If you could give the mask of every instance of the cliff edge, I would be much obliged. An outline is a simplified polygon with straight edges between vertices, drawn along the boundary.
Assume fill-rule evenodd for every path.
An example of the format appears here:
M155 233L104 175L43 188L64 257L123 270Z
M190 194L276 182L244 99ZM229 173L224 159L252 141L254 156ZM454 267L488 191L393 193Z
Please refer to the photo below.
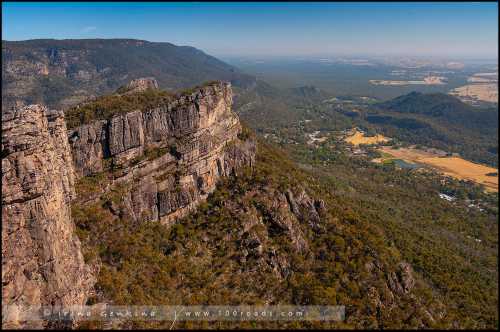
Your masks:
M92 121L70 130L66 126L63 111L50 111L44 106L36 105L7 109L2 114L2 294L3 304L7 306L9 319L2 322L4 328L43 328L60 327L57 322L23 320L23 310L48 306L61 306L84 305L93 292L93 286L96 282L98 261L94 261L91 266L85 263L80 242L75 232L71 205L85 206L99 201L117 218L125 218L135 222L158 221L164 224L170 224L192 211L215 190L217 181L224 176L237 173L241 167L253 165L255 156L255 142L245 136L237 115L232 111L232 91L229 83L213 82L175 96L157 107L129 112L122 111L107 119Z
M64 306L85 304L86 298L95 281L91 268L84 263L79 241L74 232L74 225L71 218L70 201L75 197L74 182L75 178L63 114L38 105L32 105L16 110L6 110L2 114L2 302L4 306L16 306L11 314L16 315L16 308L21 311L23 306L43 306L47 305ZM16 320L1 324L5 327L43 328L48 322L36 321L21 322Z
M115 210L120 215L139 221L159 220L163 223L169 223L191 211L213 191L219 178L237 172L238 168L247 165L252 166L255 156L255 141L240 139L242 135L242 128L237 115L232 110L232 91L230 83L213 82L175 97L165 103L149 109L117 114L108 119L100 120L79 126L68 133L73 155L73 161L76 174L83 181L87 178L105 174L106 179L104 188L112 188L121 185L134 189L124 191L121 197L122 208ZM88 199L97 199L104 191L98 191L96 195L91 195Z

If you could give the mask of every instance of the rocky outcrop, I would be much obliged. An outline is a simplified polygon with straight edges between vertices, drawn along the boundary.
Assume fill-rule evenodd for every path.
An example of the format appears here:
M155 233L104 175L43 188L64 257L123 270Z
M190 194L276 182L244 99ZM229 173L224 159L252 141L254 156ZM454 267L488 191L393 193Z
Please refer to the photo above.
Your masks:
M70 203L75 197L75 180L102 172L108 175L111 181L96 194L101 197L121 188L118 205L112 202L108 206L112 213L138 221L159 221L168 224L196 208L214 189L219 177L238 173L241 167L253 165L256 145L252 140L241 140L238 136L242 130L237 115L231 110L232 94L230 84L215 83L182 96L163 106L143 112L137 111L119 115L108 120L96 121L67 132L63 112L51 111L39 105L8 109L3 112L2 142L2 217L3 221L2 250L2 298L5 305L28 306L60 305L64 306L84 304L95 281L96 272L84 263L79 241L75 234L71 216ZM48 327L47 322L29 322L16 320L16 310L10 312L8 327Z
M388 275L388 284L390 289L400 295L405 294L411 291L415 284L415 280L413 276L413 270L410 264L405 262L401 262L398 266L397 272L393 272Z
M62 112L48 111L44 106L32 105L18 110L5 110L2 114L2 302L4 306L30 306L59 305L64 306L84 304L90 289L95 281L90 269L84 262L79 241L75 234L70 211L70 201L75 197L74 184L75 179L64 119ZM14 320L2 325L6 327L44 327L46 322L39 321L23 322Z
M375 309L385 315L390 315L391 311L396 310L400 301L404 299L412 304L416 308L421 307L422 311L429 321L434 321L436 317L440 315L437 307L427 307L422 304L420 300L413 292L416 287L416 278L412 267L409 263L402 261L394 269L383 265L377 258L373 261L365 264L365 271L371 275L373 281L378 280L378 289L373 285L367 286L367 295ZM404 314L411 315L413 311L409 311ZM421 327L426 326L421 321ZM394 270L389 272L388 270Z
M293 195L292 191L288 190L286 193L286 197L293 213L302 221L307 222L312 229L317 232L321 232L323 228L320 223L320 217L325 211L325 203L321 200L314 200L310 198L304 190L301 190L297 196Z
M229 83L218 82L197 89L191 93L182 95L169 103L146 111L136 111L118 115L108 120L98 121L78 127L69 132L69 140L72 148L74 167L78 177L88 176L104 171L109 164L113 170L113 184L130 184L133 189L124 193L123 199L124 205L119 213L140 221L159 220L166 224L190 212L213 191L219 177L237 173L242 166L253 164L255 152L255 143L250 140L242 141L238 137L242 130L238 117L232 110L232 91Z
M311 207L319 216L315 208L306 204L310 202L316 202L305 191L301 186L294 189L297 193L295 199L292 189L283 192L267 185L261 188L253 188L245 192L242 197L242 202L254 202L253 205L230 201L225 203L225 207L233 211L239 221L235 223L235 233L234 238L237 245L237 253L234 258L243 266L243 270L268 270L278 280L285 280L292 272L290 254L307 256L311 251L310 235L315 234L316 230L310 226L312 217L308 212ZM275 241L280 238L284 239L289 246L286 250L286 254ZM324 229L324 218L316 220L318 229ZM323 203L320 213L323 217L326 209ZM308 230L313 229L311 234ZM248 261L253 263L247 265Z
M133 80L127 85L125 94L126 93L132 93L145 91L149 89L157 90L159 88L156 79L152 77L148 77L146 78L140 78Z

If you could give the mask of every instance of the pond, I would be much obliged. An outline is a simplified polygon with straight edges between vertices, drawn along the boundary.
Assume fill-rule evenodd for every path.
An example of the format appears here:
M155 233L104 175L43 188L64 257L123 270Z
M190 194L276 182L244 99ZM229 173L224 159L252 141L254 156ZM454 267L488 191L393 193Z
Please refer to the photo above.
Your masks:
M422 167L418 164L409 163L401 159L393 159L394 164L399 167L401 168L410 169L414 169Z

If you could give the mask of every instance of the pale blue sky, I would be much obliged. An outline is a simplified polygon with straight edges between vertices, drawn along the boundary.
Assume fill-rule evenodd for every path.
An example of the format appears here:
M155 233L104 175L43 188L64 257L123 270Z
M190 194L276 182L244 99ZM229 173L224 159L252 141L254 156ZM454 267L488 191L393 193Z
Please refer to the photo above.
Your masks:
M498 4L474 2L465 3L237 3L20 3L2 3L2 40L22 40L40 38L134 38L152 41L165 41L180 45L191 45L215 56L246 55L346 55L350 54L385 55L426 55L460 57L480 57L497 58L498 38Z

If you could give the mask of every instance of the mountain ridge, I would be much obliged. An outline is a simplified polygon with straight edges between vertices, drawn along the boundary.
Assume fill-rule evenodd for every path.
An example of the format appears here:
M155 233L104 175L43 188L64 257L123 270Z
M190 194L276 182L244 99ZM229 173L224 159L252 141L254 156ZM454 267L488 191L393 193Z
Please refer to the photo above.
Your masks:
M154 42L132 39L76 39L64 40L43 39L23 41L2 41L2 78L4 85L2 92L4 104L14 104L18 101L28 104L33 103L43 103L53 107L68 107L104 94L112 92L132 79L151 76L156 78L160 88L173 90L190 87L211 80L231 81L235 86L246 88L255 83L255 78L191 46L177 46L171 43Z

